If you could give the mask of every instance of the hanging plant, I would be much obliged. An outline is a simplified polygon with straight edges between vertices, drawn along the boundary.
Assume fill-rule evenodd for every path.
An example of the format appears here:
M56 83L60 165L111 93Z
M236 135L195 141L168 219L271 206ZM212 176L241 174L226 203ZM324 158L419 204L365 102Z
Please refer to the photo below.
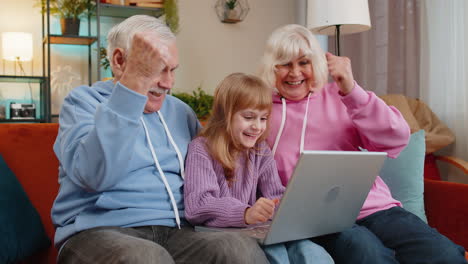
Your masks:
M168 26L174 34L177 34L179 30L179 17L178 13L177 0L165 0L164 7L165 17L165 21Z

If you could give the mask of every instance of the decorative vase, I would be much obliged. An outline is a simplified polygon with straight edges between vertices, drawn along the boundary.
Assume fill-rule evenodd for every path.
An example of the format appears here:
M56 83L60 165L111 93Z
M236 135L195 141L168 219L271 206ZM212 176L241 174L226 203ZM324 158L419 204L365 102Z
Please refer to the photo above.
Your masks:
M61 27L62 35L73 35L77 36L79 35L80 19L76 18L63 18L59 21L61 22Z

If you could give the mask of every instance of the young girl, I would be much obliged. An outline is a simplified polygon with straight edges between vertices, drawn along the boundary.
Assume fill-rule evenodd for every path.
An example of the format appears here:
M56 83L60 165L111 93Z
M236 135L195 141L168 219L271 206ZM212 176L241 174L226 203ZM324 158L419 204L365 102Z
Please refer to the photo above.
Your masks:
M270 150L265 141L268 127L268 118L272 105L272 98L271 91L259 78L241 73L234 73L225 78L220 84L215 91L212 115L207 124L196 139L192 141L189 147L186 163L186 174L184 191L185 201L185 218L194 225L204 225L216 227L242 227L252 224L263 223L272 218L275 208L285 189L281 183L273 157ZM300 240L263 247L270 263L333 263L332 259L324 249L309 240Z

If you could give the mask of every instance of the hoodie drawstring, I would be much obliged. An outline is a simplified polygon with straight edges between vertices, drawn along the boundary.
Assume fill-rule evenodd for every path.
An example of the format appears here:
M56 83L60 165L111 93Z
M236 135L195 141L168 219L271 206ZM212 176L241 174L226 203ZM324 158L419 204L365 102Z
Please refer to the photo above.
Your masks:
M273 155L275 155L279 142L280 139L282 135L285 124L286 118L286 101L284 97L281 97L282 105L282 115L280 127L277 135L275 141L272 151ZM308 118L308 111L310 99L312 93L311 91L308 95L305 113L304 114L303 124L301 134L300 148L300 152L301 154L304 150L304 141L307 124Z
M180 225L181 223L177 205L172 191L169 185L166 177L160 165L150 138L148 130L143 118L144 117L140 117L141 121L143 125L145 132L146 138L148 142L152 156L159 173L164 184L167 192L170 198L177 225L180 230ZM184 180L184 162L180 151L172 137L170 132L165 122L161 112L157 111L169 139L177 154L179 160L181 171L181 175Z

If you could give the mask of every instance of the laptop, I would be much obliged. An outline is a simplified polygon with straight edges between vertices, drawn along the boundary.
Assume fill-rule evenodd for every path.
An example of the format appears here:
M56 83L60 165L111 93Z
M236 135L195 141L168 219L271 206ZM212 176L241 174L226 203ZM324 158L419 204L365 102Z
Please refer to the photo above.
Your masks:
M387 156L387 152L343 151L303 151L301 155L272 221L243 228L220 228L201 226L196 226L195 231L231 231L244 233L257 239L260 244L267 245L296 240L315 237L342 231L353 226L367 196Z

